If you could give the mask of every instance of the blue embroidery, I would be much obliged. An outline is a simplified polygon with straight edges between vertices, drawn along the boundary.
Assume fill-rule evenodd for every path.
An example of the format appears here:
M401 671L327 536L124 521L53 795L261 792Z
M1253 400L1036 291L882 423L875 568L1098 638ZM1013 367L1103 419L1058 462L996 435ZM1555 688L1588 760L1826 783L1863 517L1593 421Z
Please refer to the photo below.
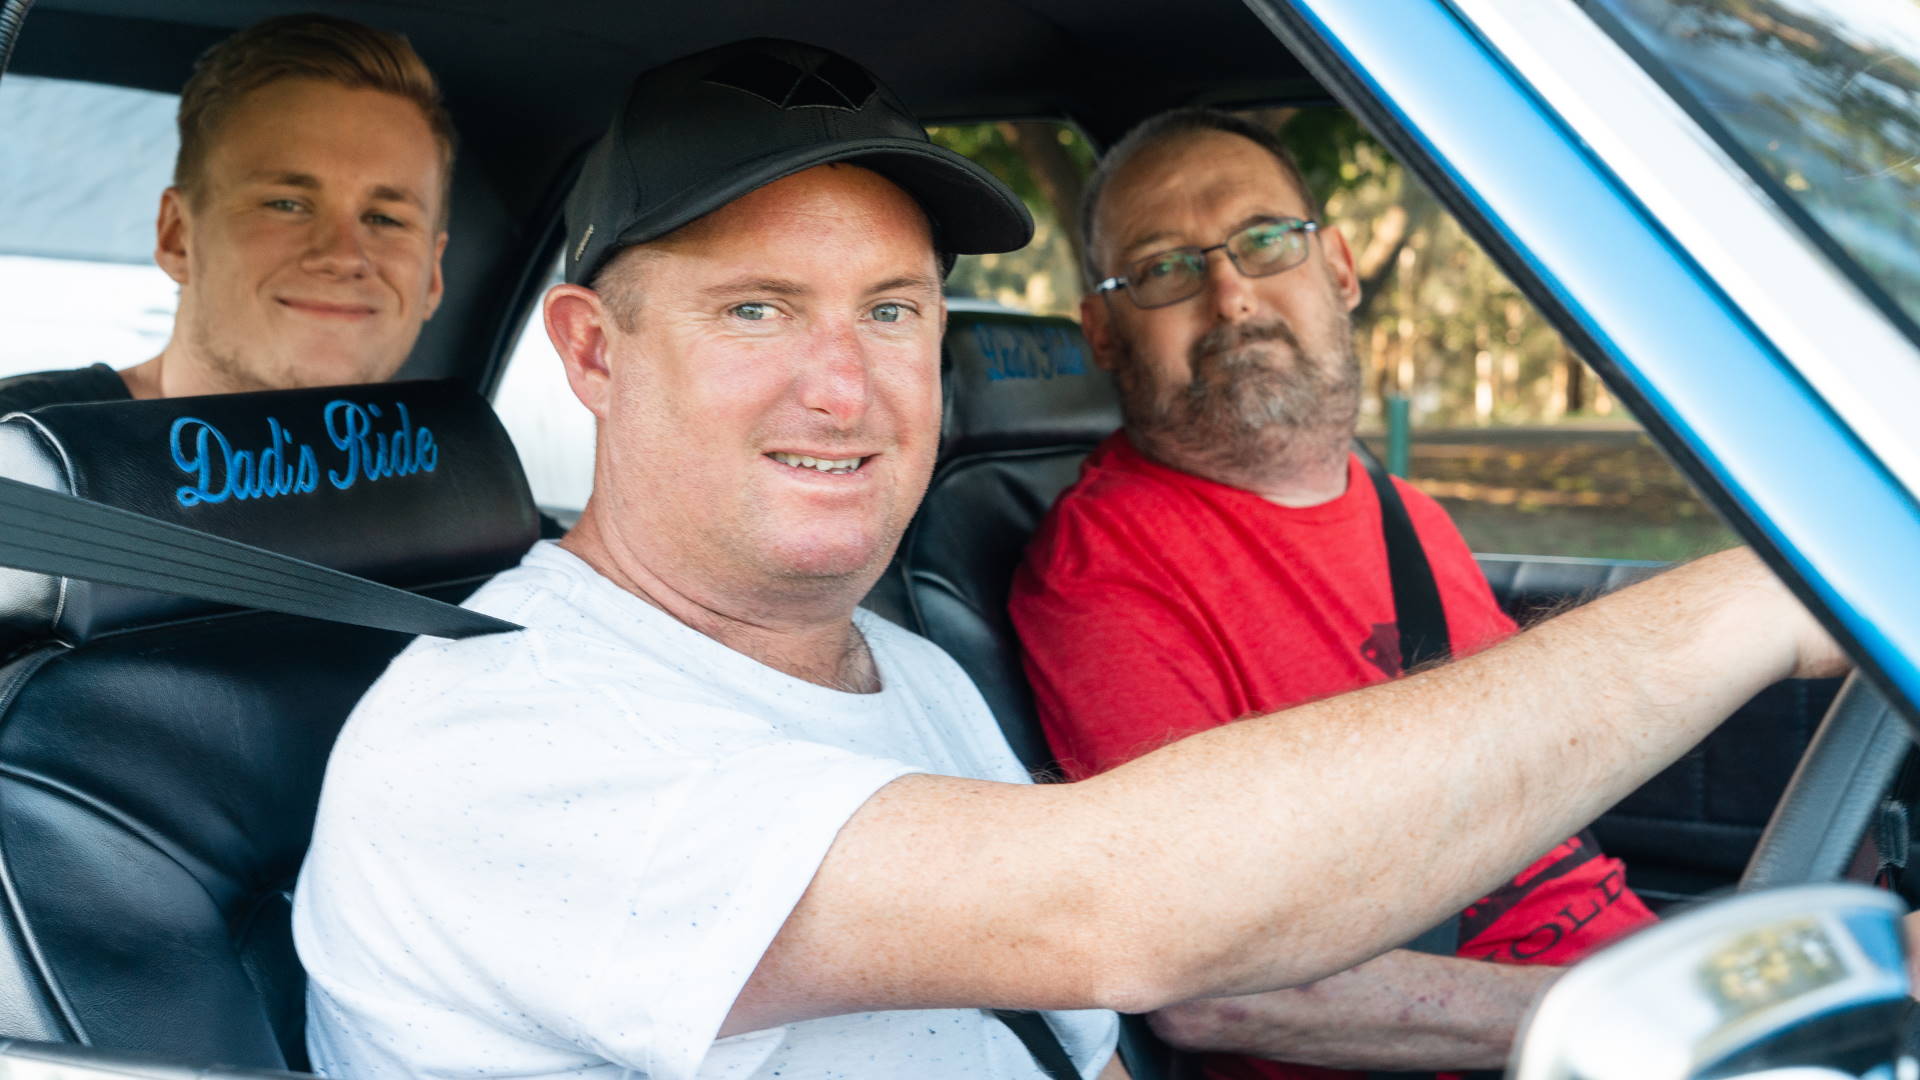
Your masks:
M227 437L209 422L194 417L182 417L174 421L169 435L174 464L197 482L177 489L175 498L186 508L204 503L217 504L232 498L242 499L269 498L292 493L309 493L318 487L318 466L311 446L296 445L277 419L268 418L269 438L267 446L257 452L233 449Z
M327 478L337 489L348 490L361 475L370 481L422 472L433 472L437 465L438 449L430 429L423 426L415 430L404 402L397 405L400 422L399 429L389 434L373 431L373 421L382 415L379 405L364 405L337 399L326 406L323 414L326 430L335 447L347 453L344 470L328 470Z
M1088 360L1085 346L1078 335L1059 325L1042 325L1014 330L987 323L976 323L971 327L977 348L988 361L986 376L991 381L1010 379L1051 379L1056 377L1087 374Z
M319 488L320 471L314 447L298 442L277 418L267 418L268 441L260 450L235 449L228 437L209 421L194 417L179 417L171 426L169 441L173 461L192 481L176 489L176 499L183 507L311 493ZM327 478L337 490L347 490L363 477L370 481L436 470L439 448L429 427L414 427L405 403L397 404L398 429L386 432L375 430L375 422L384 416L379 406L334 399L323 408L323 420L332 446L345 453L345 468L327 471Z

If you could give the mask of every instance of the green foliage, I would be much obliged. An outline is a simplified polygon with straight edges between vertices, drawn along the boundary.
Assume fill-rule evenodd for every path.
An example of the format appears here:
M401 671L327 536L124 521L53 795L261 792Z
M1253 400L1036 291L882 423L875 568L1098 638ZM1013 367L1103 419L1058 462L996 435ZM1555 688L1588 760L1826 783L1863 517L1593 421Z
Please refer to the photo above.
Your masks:
M928 133L936 144L966 157L987 169L1019 195L1031 211L1057 217L1059 210L1050 203L1025 155L1009 138L1009 123L978 123L962 125L941 125L929 127ZM1095 158L1092 148L1078 131L1065 125L1045 124L1057 140L1085 174L1091 172Z
M1078 185L1092 171L1094 155L1089 143L1075 130L1065 125L1037 122L932 126L929 132L935 143L965 156L988 169L1022 198L1035 221L1035 240L1019 252L961 257L948 281L949 295L985 299L1016 309L1051 315L1073 315L1079 293L1078 244L1073 216L1077 211ZM1049 178L1063 190L1056 194L1044 181Z
M1364 181L1366 175L1354 164L1361 158L1386 159L1385 150L1349 111L1333 106L1295 109L1278 129L1285 138L1309 186L1324 202L1338 197Z

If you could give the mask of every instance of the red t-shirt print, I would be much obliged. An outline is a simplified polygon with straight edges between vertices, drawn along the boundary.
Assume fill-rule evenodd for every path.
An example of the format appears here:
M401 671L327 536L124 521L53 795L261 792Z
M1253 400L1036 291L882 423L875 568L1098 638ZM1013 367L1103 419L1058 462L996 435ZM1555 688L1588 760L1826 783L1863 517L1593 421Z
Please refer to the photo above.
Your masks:
M1400 672L1399 644L1377 496L1360 460L1351 458L1346 493L1318 507L1291 508L1148 461L1118 432L1090 454L1076 483L1057 501L1031 542L1013 584L1010 607L1043 726L1063 769L1073 780L1108 769L1199 730L1383 681ZM1508 963L1568 963L1653 916L1625 885L1624 867L1583 836L1569 839L1463 914L1459 955ZM1477 651L1513 633L1463 540L1439 505L1408 485L1395 481L1434 572L1456 655ZM1213 1054L1204 1059L1210 1076L1300 1079L1359 1075Z

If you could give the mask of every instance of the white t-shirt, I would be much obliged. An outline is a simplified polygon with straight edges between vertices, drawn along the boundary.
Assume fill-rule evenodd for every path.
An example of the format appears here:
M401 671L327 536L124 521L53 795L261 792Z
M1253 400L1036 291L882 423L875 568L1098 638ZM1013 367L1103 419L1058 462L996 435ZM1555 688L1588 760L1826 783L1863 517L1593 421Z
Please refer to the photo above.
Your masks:
M333 752L293 913L295 943L310 976L308 1043L315 1068L344 1078L497 1076L1015 1078L1044 1075L1005 1025L980 1010L899 1011L825 1018L714 1040L721 1022L848 817L883 784L915 771L1022 783L1026 777L966 674L936 646L865 611L855 613L884 685L879 694L847 694L795 679L720 645L611 583L565 550L546 542L473 596L467 606L525 625L527 631L454 641L420 638L401 653L352 714ZM1112 1054L1118 1023L1110 1012L1051 1013L1052 1027L1089 1078Z

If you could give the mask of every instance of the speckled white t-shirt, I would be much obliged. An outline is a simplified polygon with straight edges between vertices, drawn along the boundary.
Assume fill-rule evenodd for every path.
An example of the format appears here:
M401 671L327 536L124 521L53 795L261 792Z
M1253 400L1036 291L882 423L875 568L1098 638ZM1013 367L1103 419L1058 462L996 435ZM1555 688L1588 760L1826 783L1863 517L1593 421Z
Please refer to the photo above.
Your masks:
M1000 1022L977 1010L898 1011L825 1018L714 1041L725 1015L848 817L883 784L913 771L1017 782L1026 777L966 674L936 646L864 611L856 613L885 687L878 694L846 694L792 678L718 644L617 587L560 547L545 542L473 596L467 605L528 627L522 632L452 641L421 638L401 653L352 714L333 752L294 909L294 939L310 977L308 1047L317 1070L353 1080L399 1077L895 1078L1038 1078L1031 1055ZM1118 1028L1111 1013L1051 1013L1052 1025L1088 1078L1110 1057Z

